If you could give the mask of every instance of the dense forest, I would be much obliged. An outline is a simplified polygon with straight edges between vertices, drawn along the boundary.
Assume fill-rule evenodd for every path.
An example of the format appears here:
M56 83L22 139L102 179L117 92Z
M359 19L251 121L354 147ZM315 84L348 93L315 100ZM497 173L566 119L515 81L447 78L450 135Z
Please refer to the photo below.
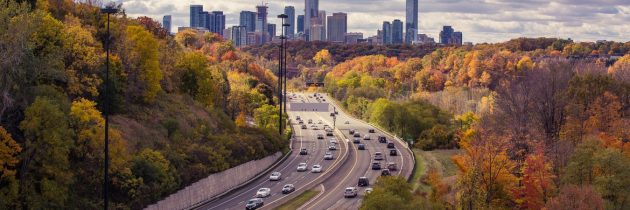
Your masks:
M129 18L122 7L111 19L111 37L107 37L107 19L90 1L50 0L31 1L27 3L11 0L0 0L0 99L0 209L99 209L102 205L105 122L103 105L108 101L111 108L110 148L111 200L115 209L140 209L208 175L287 149L286 137L277 134L278 109L273 95L277 77L248 54L235 49L233 45L216 34L184 31L172 36L166 33L159 23L147 17ZM109 38L111 42L109 98L105 98L105 41Z
M427 150L439 148L459 148L460 152L452 158L458 169L456 181L451 185L444 184L439 173L429 171L424 179L431 189L419 204L428 208L485 209L566 209L630 209L630 145L626 145L630 139L630 42L575 43L570 40L521 38L504 43L440 48L423 57L403 59L381 55L358 57L336 65L326 74L324 90L339 100L349 112L368 121L375 123L413 142L415 147ZM404 203L413 202L411 197L391 196L402 193L398 191L375 190L376 195L367 196L362 209L378 209L378 202L408 208ZM447 202L445 196L450 193L454 194L454 201Z

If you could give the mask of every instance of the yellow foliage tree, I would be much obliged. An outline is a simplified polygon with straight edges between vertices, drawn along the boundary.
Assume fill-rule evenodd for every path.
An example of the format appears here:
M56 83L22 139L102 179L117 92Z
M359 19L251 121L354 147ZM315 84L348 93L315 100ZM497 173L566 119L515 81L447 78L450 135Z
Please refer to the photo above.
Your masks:
M140 88L143 102L152 103L157 95L162 90L160 83L163 75L158 60L159 56L158 54L159 44L155 37L141 26L128 26L126 31L128 40L133 50L132 57L137 58L137 62L139 72L136 72Z
M322 49L324 50L320 50L313 58L314 62L319 66L323 65L324 64L331 64L332 62L332 57L330 53L327 49Z

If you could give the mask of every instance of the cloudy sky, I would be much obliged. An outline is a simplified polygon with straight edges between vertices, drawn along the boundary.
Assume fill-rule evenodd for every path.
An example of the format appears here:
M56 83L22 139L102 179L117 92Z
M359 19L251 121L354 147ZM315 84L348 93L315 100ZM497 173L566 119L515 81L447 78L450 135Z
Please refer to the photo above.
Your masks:
M630 0L420 0L420 32L436 38L443 25L451 25L458 31L463 31L464 40L476 43L487 42L499 42L518 37L551 37L572 38L579 41L611 40L620 41L630 41ZM255 11L255 6L261 4L262 0L118 0L126 10L127 14L133 17L148 16L160 21L163 15L173 15L173 30L180 26L189 26L189 4L202 4L206 11L222 10L227 14L226 21L228 26L238 24L239 13L243 10ZM366 37L374 35L381 26L382 22L405 18L405 0L320 0L320 10L325 10L328 16L334 12L348 12L348 32L362 32ZM303 14L304 0L266 0L270 9L269 22L274 23L278 22L276 16L283 11L284 6L295 6L297 14Z

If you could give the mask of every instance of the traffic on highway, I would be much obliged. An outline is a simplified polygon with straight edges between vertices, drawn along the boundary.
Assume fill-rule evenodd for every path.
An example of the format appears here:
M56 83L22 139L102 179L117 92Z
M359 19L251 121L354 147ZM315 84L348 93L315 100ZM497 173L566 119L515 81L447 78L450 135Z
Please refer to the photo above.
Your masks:
M271 209L279 206L309 189L317 189L318 195L303 205L300 209L358 209L362 198L372 190L371 185L380 176L400 175L409 178L413 169L413 156L403 143L370 125L345 114L342 110L331 104L327 110L312 109L308 111L288 109L290 124L294 130L291 146L293 153L285 160L267 173L252 181L239 189L201 205L198 209ZM298 104L318 104L327 103L332 101L323 94L289 93L287 97L289 105Z

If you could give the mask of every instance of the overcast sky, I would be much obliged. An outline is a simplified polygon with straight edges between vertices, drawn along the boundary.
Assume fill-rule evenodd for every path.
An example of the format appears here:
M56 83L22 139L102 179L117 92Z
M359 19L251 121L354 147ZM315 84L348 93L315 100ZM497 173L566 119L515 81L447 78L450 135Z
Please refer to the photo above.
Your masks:
M452 25L455 30L464 32L464 42L500 42L519 37L549 37L572 38L579 41L613 40L626 42L630 40L630 0L420 0L420 32L436 38L443 25ZM255 6L261 4L262 0L118 0L126 10L127 14L133 17L142 16L149 16L161 22L163 15L173 15L173 32L178 26L189 26L189 4L202 4L206 11L220 10L226 13L227 26L238 24L239 14L242 10L255 11ZM396 19L405 20L405 0L320 0L320 10L325 10L328 16L335 12L348 12L348 32L363 32L365 37L375 35L377 29L381 28L382 22ZM276 0L267 2L270 10L269 23L275 23L279 20L275 17L283 11L284 6L295 6L297 14L304 14L304 0Z

